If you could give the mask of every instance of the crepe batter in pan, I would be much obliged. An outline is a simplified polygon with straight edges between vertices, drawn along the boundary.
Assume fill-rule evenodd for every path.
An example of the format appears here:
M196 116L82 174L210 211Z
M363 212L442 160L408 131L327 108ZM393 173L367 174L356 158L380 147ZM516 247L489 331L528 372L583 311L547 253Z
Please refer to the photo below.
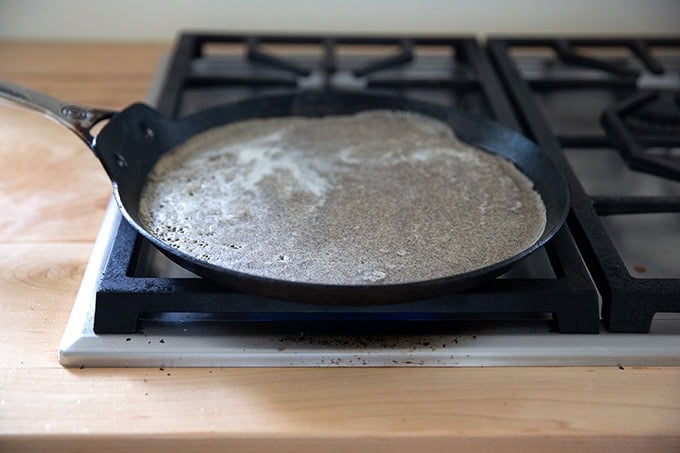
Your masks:
M534 244L546 226L546 211L540 196L533 190L531 181L506 159L461 143L446 124L418 114L375 110L348 116L270 118L244 121L205 131L163 156L154 167L143 190L140 205L142 223L153 235L197 259L247 274L295 282L341 285L377 285L425 281L464 273L508 259Z

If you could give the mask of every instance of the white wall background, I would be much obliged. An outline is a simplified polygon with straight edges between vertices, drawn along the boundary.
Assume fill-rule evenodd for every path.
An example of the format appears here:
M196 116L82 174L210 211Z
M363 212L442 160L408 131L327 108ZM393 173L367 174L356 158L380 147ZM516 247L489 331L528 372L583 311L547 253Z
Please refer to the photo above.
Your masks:
M474 0L334 0L307 0L293 1L261 0L240 1L200 0L0 0L0 38L21 39L88 40L138 40L171 41L180 29L227 30L241 32L265 31L278 32L316 32L339 33L345 32L434 34L439 33L475 33L480 35L494 33L529 34L554 33L589 34L651 34L664 35L680 33L680 0Z

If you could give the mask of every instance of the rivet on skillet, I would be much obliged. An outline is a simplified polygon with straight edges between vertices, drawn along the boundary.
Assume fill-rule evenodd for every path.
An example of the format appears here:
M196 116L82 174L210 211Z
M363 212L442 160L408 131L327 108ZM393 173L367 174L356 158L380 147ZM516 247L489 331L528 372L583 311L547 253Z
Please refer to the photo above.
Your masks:
M122 155L118 154L115 155L116 163L120 168L126 168L128 164L126 160Z
M141 128L144 134L144 138L149 141L154 139L155 135L155 132L149 127L144 124L141 124Z
M80 121L87 119L87 111L75 106L64 106L61 111L63 115L73 120Z

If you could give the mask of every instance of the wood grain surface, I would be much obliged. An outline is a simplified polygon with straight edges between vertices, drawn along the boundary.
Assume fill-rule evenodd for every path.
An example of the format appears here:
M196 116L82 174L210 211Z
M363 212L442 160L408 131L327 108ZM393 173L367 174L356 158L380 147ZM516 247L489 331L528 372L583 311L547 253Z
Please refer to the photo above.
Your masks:
M680 368L615 367L410 369L404 368L338 369L64 369L57 362L57 349L111 188L98 163L77 139L37 114L0 104L0 342L0 451L128 451L144 447L152 451L431 451L618 451L680 451ZM159 57L170 48L164 44L64 44L0 42L0 76L67 100L116 109L143 98Z

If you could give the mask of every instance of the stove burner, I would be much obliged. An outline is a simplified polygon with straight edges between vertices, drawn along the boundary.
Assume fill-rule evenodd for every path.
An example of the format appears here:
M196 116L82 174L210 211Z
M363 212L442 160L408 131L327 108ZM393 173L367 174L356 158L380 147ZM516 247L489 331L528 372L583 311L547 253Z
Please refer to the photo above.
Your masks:
M597 154L606 154L619 161L610 151L616 150L631 170L680 181L680 160L677 155L680 145L680 117L678 77L680 38L565 38L557 41L551 37L527 38L496 38L486 41L489 52L505 83L509 94L530 136L547 151L554 154L555 160L569 177L572 194L572 207L569 225L601 295L601 317L608 331L633 332L648 332L656 312L680 312L680 280L674 276L661 278L638 278L647 268L635 262L630 270L614 238L622 230L612 226L620 220L624 223L642 218L654 224L646 214L669 213L674 220L680 206L674 192L664 190L662 195L648 195L627 182L616 188L603 167L603 173L590 172L590 160L595 164ZM549 71L536 70L536 61L555 61L586 66L608 72L612 76L596 80L578 72L558 79ZM558 115L541 108L553 98L563 99L573 94L584 111L602 113L602 106L608 106L601 118L606 135L584 115L572 114L568 105L560 107ZM591 178L600 182L608 195L589 194L581 183ZM583 157L585 171L576 174L567 156L573 150ZM636 173L631 179L675 187L674 183ZM640 250L649 249L646 234L632 228L628 238L640 239ZM557 54L537 57L532 48L553 48ZM624 72L628 68L638 70L639 74L632 78ZM659 241L664 246L672 248L674 244ZM605 222L605 216L612 216L612 222ZM630 55L622 55L621 49L629 51Z
M369 61L360 67L354 68L351 72L356 77L364 77L370 74L390 68L402 66L414 61L413 40L404 39L397 43L398 49L396 54L379 57ZM250 61L264 64L277 69L290 72L298 76L307 77L312 74L312 70L300 66L288 58L277 56L265 51L261 50L260 46L261 42L256 38L250 38L246 40L247 46L246 58ZM326 39L323 43L323 51L324 55L321 64L322 69L329 74L335 72L337 68L334 44L334 40L330 39Z
M602 117L602 123L609 138L619 151L630 168L636 170L680 181L680 161L674 157L672 152L665 155L651 152L655 147L670 149L680 146L680 107L678 103L678 94L663 92L642 92L625 100L616 107L606 110ZM640 133L641 126L645 129L645 133Z
M624 117L625 123L632 129L638 132L646 134L680 135L680 93L675 93L665 92L660 94L652 101L646 103L634 110Z

